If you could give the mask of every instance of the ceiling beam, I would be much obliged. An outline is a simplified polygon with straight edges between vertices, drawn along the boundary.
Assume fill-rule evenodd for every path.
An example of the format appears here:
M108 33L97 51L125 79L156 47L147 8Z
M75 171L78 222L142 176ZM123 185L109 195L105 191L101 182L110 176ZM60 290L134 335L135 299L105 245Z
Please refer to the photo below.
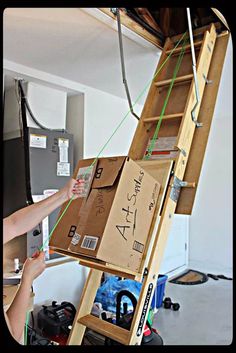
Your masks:
M122 11L120 11L120 18L122 27L122 31L123 35L143 46L155 50L158 48L162 50L163 48L160 40L150 33L139 24L135 22L127 15ZM116 17L110 10L110 8L81 8L79 9L91 15L109 26L117 31L117 21ZM159 49L158 52L159 54Z

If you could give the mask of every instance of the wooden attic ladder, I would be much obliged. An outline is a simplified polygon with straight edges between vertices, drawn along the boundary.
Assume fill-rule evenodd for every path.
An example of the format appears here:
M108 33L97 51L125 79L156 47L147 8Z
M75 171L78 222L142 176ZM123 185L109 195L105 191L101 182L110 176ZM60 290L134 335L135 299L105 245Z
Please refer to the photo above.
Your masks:
M128 155L137 162L160 182L161 188L156 209L149 232L148 240L139 273L133 273L109 264L104 265L87 260L81 260L79 264L91 267L81 298L80 302L67 344L72 345L80 345L87 327L105 336L115 340L125 345L140 345L147 316L156 284L161 262L174 213L191 214L195 194L207 141L215 103L229 35L228 31L217 35L215 25L211 24L205 28L194 30L194 44L197 62L197 75L199 88L200 100L195 112L195 118L204 125L198 129L190 114L196 102L195 86L192 71L192 59L190 45L186 45L186 49L163 119L159 133L158 138L176 136L175 148L176 156L171 158L143 160L149 140L153 135L173 72L180 49L178 48L174 50L168 62L160 73L152 82ZM103 272L107 272L142 282L142 287L130 330L126 330L92 315L91 312L97 290L100 285ZM179 35L166 40L157 70L165 60L181 36ZM212 80L212 84L207 84L208 80Z

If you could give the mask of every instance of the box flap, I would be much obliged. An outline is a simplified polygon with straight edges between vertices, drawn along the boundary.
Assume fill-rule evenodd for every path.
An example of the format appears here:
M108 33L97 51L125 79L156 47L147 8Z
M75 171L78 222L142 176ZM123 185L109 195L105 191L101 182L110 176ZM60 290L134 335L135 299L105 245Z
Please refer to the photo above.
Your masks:
M102 235L105 227L106 221L108 217L113 200L116 190L114 186L111 187L95 189L92 189L86 202L81 208L79 218L77 225L78 232L81 234L93 234Z
M113 185L127 157L125 156L120 156L118 157L100 158L97 166L92 185L92 188L100 188L104 187L111 186Z

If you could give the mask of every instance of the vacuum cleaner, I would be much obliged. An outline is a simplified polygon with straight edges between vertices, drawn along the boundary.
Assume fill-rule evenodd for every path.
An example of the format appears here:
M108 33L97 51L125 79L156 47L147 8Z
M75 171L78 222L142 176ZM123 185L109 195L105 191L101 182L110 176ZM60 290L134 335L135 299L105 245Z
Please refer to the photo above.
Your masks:
M137 305L137 300L133 294L127 290L122 290L117 294L116 313L116 325L125 329L130 330L135 309ZM142 338L141 345L163 345L163 340L157 331L154 328L153 329L149 320L147 320L144 330L143 336ZM121 314L121 301L124 296L128 297L131 301L134 310L128 312L127 307L127 303L123 303L123 314ZM122 344L112 339L106 337L105 341L105 345L122 345ZM112 322L110 318L107 319L104 312L101 318L109 322Z

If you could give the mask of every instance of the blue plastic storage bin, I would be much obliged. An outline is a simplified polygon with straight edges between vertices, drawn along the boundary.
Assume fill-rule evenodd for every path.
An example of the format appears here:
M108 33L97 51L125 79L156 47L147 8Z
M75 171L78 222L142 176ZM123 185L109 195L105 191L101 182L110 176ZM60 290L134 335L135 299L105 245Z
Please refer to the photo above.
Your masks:
M153 297L151 305L152 310L153 309L158 308L162 306L163 298L164 297L165 285L168 278L168 276L164 275L159 275L158 278L157 283Z

